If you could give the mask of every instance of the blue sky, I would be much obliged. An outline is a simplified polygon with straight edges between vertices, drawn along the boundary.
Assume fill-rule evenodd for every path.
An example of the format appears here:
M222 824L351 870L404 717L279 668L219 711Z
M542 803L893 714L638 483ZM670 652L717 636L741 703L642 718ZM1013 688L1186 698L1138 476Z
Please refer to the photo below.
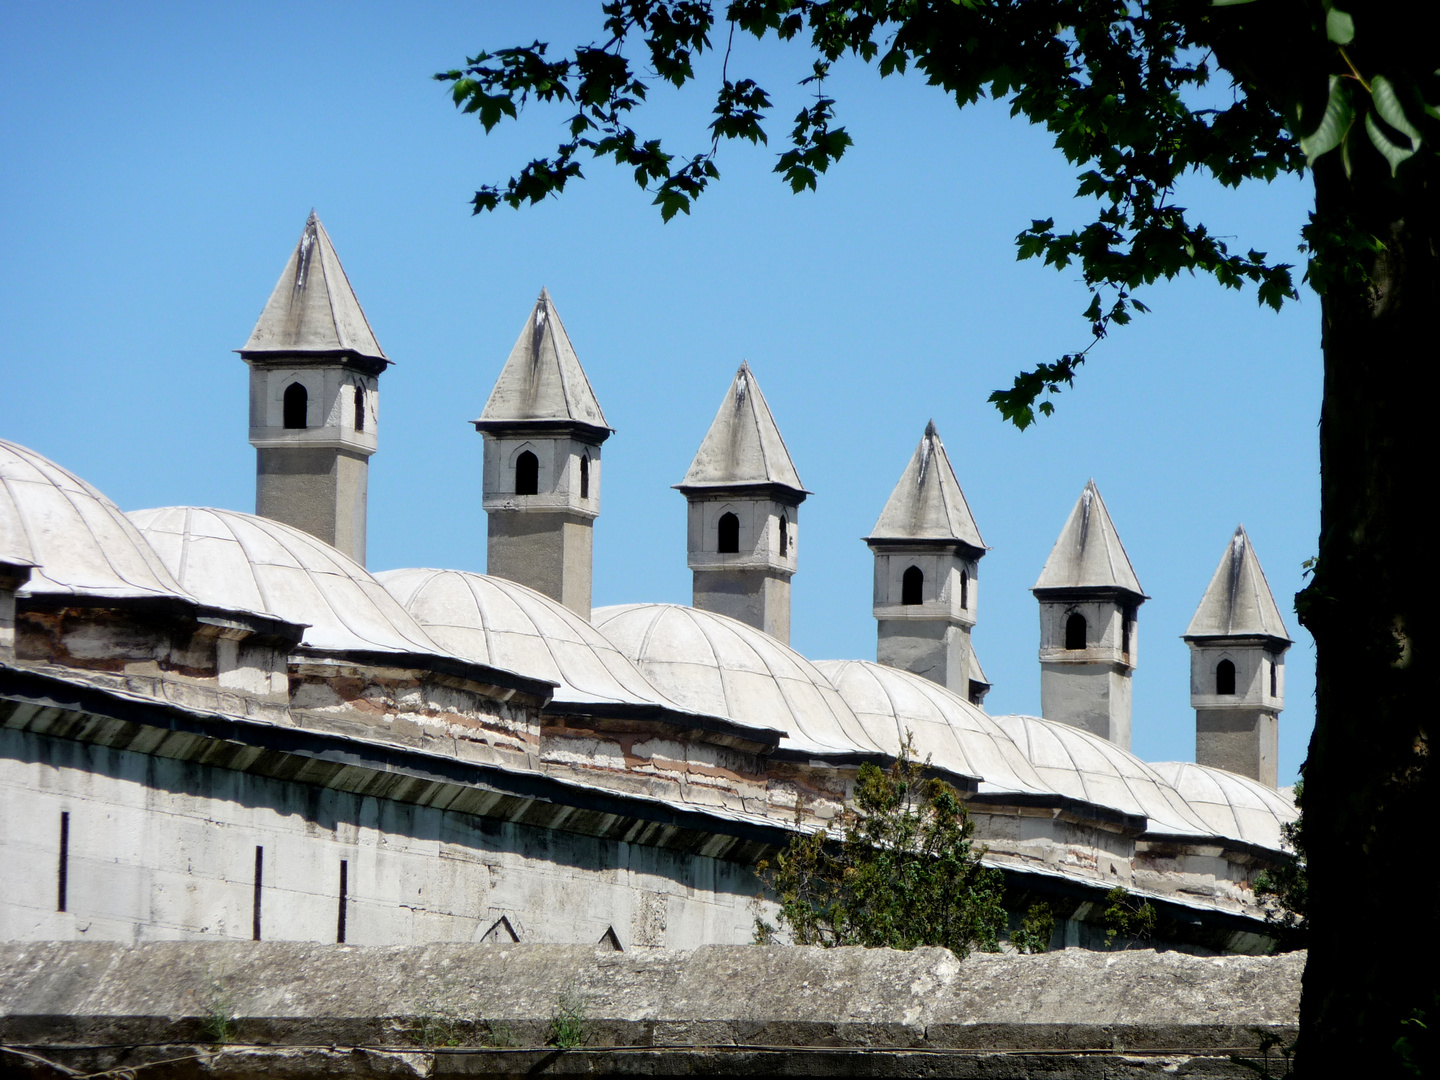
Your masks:
M1313 646L1290 610L1318 530L1319 309L1310 293L1278 315L1207 280L1178 280L1142 294L1154 311L1101 344L1055 417L1022 434L1005 425L984 398L1023 368L1086 344L1079 275L1015 261L1013 238L1034 216L1084 222L1070 169L1044 136L992 102L963 112L915 77L880 80L860 63L842 64L830 86L856 145L813 194L793 196L770 171L801 98L802 51L740 42L729 67L775 92L772 147L724 149L721 180L688 217L665 224L624 172L599 162L559 201L471 218L467 198L558 142L560 113L536 111L486 137L428 77L478 50L540 39L565 47L599 35L598 1L547 4L4 4L0 14L0 434L52 456L129 509L181 503L253 510L253 452L246 440L246 367L236 357L314 206L327 227L380 342L396 364L381 380L380 451L371 461L369 566L374 569L422 565L485 569L480 439L471 426L541 286L548 286L612 425L596 539L596 603L689 600L681 478L740 360L752 364L811 496L801 509L792 644L811 658L874 657L868 530L933 416L990 550L981 565L976 647L992 681L991 712L1039 712L1038 613L1029 589L1086 479L1095 477L1150 600L1141 610L1133 749L1150 760L1194 757L1184 630L1237 522L1245 523L1294 637L1281 735L1281 783L1293 781L1313 724ZM1189 179L1177 196L1223 236L1290 260L1312 198L1308 179L1231 190ZM656 91L649 122L683 151L701 147L709 84L699 92Z

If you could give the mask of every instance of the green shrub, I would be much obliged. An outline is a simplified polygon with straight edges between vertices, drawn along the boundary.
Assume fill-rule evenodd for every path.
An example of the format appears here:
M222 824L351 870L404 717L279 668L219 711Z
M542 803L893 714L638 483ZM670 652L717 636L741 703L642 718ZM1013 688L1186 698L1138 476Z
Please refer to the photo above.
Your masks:
M1010 934L1010 943L1018 951L1024 953L1039 953L1047 951L1054 932L1055 920L1049 904L1044 902L1037 902L1028 909L1018 929Z
M821 832L795 836L784 850L757 865L757 873L779 904L779 927L756 919L756 943L767 943L782 928L794 943L829 947L847 945L912 949L919 946L945 946L962 958L973 948L993 950L1007 922L1001 902L1004 881L999 871L983 867L970 841L973 826L955 789L937 778L924 776L929 762L916 763L909 738L900 756L888 771L867 763L859 770L853 805L840 819L841 837Z
M1153 938L1158 921L1155 909L1148 902L1132 896L1125 888L1116 886L1105 895L1108 905L1101 918L1106 928L1106 945L1112 947L1117 937L1124 937L1131 943L1144 943Z

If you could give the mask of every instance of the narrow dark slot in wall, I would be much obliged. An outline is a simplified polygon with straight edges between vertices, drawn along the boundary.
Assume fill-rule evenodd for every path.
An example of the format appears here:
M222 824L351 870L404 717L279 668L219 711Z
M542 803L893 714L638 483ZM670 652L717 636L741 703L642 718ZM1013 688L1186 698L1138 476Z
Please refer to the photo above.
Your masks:
M68 867L69 845L69 812L62 811L60 815L60 828L58 862L57 889L57 911L62 912L68 911Z
M255 846L255 862L252 919L252 938L256 941L261 940L261 909L263 878L263 846Z
M340 860L337 932L337 942L343 944L346 940L346 915L348 884L348 860Z

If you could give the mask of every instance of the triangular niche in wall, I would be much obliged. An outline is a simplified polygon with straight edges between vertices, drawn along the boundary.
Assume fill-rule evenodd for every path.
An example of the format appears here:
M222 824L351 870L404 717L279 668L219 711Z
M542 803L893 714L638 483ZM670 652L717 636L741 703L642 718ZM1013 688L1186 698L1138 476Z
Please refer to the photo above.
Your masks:
M514 943L519 941L519 936L506 916L501 916L486 932L480 939L484 943Z
M605 951L623 952L623 948L613 927L608 927L597 943L597 949Z

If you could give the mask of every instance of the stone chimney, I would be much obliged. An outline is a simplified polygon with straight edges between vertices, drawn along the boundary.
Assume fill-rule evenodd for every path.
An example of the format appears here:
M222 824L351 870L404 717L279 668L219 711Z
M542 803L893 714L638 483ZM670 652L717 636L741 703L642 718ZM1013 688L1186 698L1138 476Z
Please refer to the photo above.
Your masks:
M941 439L931 421L866 542L875 556L873 612L878 624L877 662L918 674L942 685L978 705L989 688L974 659L971 635L978 613L978 562L986 550Z
M798 507L807 495L752 371L742 363L683 481L675 486L688 500L688 564L693 572L693 606L744 621L788 644L790 632L790 581L797 568Z
M1039 602L1041 623L1042 716L1090 731L1128 750L1131 736L1132 676L1138 661L1137 612L1145 597L1095 483L1090 480L1075 505L1032 591Z
M589 620L592 606L593 524L600 511L601 445L612 434L549 294L543 289L474 427L484 436L483 504L488 516L487 573L537 589Z
M1275 787L1278 779L1278 717L1284 706L1284 655L1292 643L1249 538L1241 525L1234 534L1183 638L1191 650L1191 701L1196 713L1196 763L1235 772Z
M331 544L363 565L365 561L368 460L378 447L378 377L391 363L376 341L323 226L312 211L296 247L246 345L238 352L250 368L250 441L257 451L256 513L297 527Z

